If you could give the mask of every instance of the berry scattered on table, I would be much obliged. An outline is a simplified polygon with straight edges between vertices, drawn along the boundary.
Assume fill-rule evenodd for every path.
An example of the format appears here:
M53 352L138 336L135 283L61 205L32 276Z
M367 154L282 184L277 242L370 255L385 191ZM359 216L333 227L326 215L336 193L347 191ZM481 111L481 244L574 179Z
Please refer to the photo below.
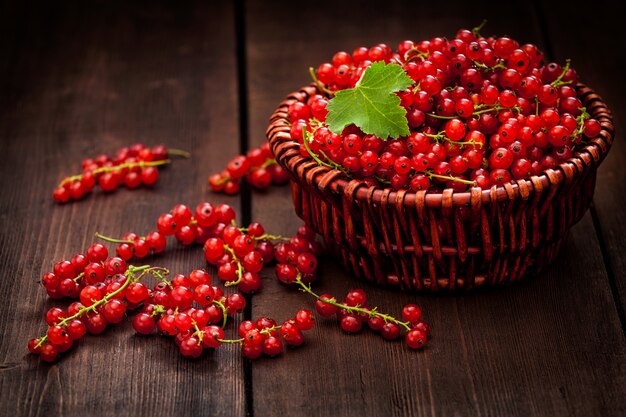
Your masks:
M358 332L365 323L388 340L398 339L403 333L408 347L419 349L427 343L428 326L421 318L421 310L415 305L404 306L401 320L367 306L365 292L359 289L350 291L342 302L327 294L317 295L309 285L315 280L321 247L317 241L315 231L306 225L300 226L294 236L289 238L268 234L260 223L254 222L245 227L238 227L234 209L224 203L216 206L204 201L192 210L180 203L156 220L156 230L143 237L129 232L122 240L95 234L102 240L117 244L116 255L111 257L107 248L100 243L94 243L85 252L55 263L52 271L45 274L40 281L51 299L69 298L77 300L66 309L53 307L44 315L48 328L44 336L28 341L29 351L40 356L43 361L53 362L87 333L100 334L111 324L120 323L132 311L132 326L137 333L146 335L156 333L173 337L183 357L198 358L205 348L216 348L223 345L240 345L244 358L255 359L263 355L272 357L281 354L285 345L298 346L304 342L303 332L314 327L315 316L312 311L301 309L290 319L280 324L267 317L243 321L238 328L239 338L229 339L224 336L228 318L244 311L247 300L240 292L225 294L221 288L213 284L210 274L203 270L194 270L188 275L177 274L167 280L168 269L146 265L136 266L127 263L166 250L168 236L173 236L183 245L202 244L205 260L217 267L217 277L227 286L236 286L239 291L252 295L260 289L262 269L274 260L277 279L286 284L294 284L316 298L315 311L322 317L337 316L341 328L348 333ZM159 279L152 287L142 280L149 274Z
M107 276L102 275L99 279L92 278L89 285L84 286L78 294L81 300L71 304L66 310L55 307L46 312L46 321L49 326L45 335L28 341L28 348L31 353L39 355L42 360L48 362L54 362L60 354L68 350L74 345L87 333L96 335L102 333L109 324L116 324L122 321L128 309L136 306L138 302L144 302L148 297L147 290L144 298L140 299L134 296L137 292L135 288L143 284L138 281L148 274L162 278L169 273L167 269L148 265L138 266L126 266L126 264L115 261L119 266L113 271L107 269ZM84 276L79 280L85 280Z
M297 235L288 242L278 244L276 249L275 256L277 263L275 269L276 276L279 281L287 285L296 284L299 289L315 298L315 308L318 314L323 317L336 317L342 330L347 333L359 333L366 323L371 330L380 333L385 340L396 340L404 333L407 346L412 349L421 349L426 345L429 329L428 325L421 319L422 311L416 304L407 304L402 311L402 320L381 312L375 307L368 307L365 290L357 289L349 291L341 302L330 294L323 294L319 295L313 291L310 283L315 279L317 266L317 258L319 251L315 241L315 232L304 224L298 230Z
M221 192L230 195L239 193L241 181L244 180L258 190L267 188L272 184L281 185L286 183L289 178L288 172L281 166L275 160L269 149L269 144L266 143L261 146L251 150L245 155L238 155L229 161L224 171L211 175L208 180L209 186L212 191Z
M77 175L64 178L53 192L52 196L54 201L61 204L82 199L86 195L97 185L105 192L115 191L118 187L124 186L128 189L135 189L142 185L151 186L157 182L159 177L158 167L170 164L170 156L190 157L189 153L175 149L169 149L162 145L149 148L143 144L134 144L129 147L120 148L113 157L102 154L93 159L89 158L82 161L82 173Z

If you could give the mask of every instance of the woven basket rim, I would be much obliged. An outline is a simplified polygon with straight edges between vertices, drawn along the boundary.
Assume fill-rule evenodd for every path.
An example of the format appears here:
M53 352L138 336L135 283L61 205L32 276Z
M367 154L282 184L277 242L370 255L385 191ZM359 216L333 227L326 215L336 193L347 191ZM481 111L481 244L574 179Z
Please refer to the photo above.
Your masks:
M349 193L358 201L371 202L390 202L411 207L417 205L418 201L430 208L445 206L462 206L508 200L519 197L526 200L532 195L535 188L543 189L563 183L571 183L573 178L594 167L598 167L607 155L614 140L614 126L612 114L605 102L596 92L582 83L578 83L575 87L577 95L592 117L600 122L601 126L600 134L575 151L574 155L554 168L544 171L541 175L519 180L500 186L492 186L488 191L474 186L469 191L455 192L451 189L445 189L440 192L403 190L396 191L391 189L377 186L367 186L362 180L346 178L344 173L336 169L319 165L310 157L302 156L299 151L299 143L291 137L287 109L290 104L296 101L304 102L310 96L320 92L314 84L308 85L288 95L286 100L282 101L270 118L270 124L266 133L271 148L278 162L293 175L298 177L302 183L314 183L322 191L329 190L338 195Z

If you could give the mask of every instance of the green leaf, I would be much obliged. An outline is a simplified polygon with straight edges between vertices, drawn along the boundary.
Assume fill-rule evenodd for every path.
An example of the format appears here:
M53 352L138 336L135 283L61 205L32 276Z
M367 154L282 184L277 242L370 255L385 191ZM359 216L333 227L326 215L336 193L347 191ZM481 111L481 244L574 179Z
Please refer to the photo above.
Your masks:
M327 105L328 112L326 120L329 128L333 133L340 134L346 126L354 124L367 134L372 134L382 139L395 138L409 135L409 129L406 117L406 111L400 104L402 100L394 93L406 89L413 83L411 79L398 64L386 64L381 61L374 63L364 71L361 79L354 88L338 91L333 99Z

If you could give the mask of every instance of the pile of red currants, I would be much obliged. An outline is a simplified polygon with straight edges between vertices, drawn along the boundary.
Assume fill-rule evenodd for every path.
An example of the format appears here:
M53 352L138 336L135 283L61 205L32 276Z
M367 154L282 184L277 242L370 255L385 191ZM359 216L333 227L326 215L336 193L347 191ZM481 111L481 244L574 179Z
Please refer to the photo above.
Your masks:
M312 96L305 102L295 102L288 107L292 139L300 141L302 155L313 157L319 163L341 170L346 176L363 180L368 184L395 189L426 190L438 192L448 187L460 192L472 187L486 189L537 175L554 168L574 155L578 144L598 136L601 130L600 123L589 115L576 93L577 75L568 60L564 66L554 63L544 64L542 52L533 44L522 45L509 37L482 37L477 28L473 30L460 29L453 39L435 38L418 42L408 40L401 42L395 51L385 44L357 48L353 53L337 52L329 63L324 63L312 72L320 93ZM366 134L355 124L349 125L341 132L332 132L326 123L328 104L338 91L354 88L368 67L377 60L400 66L412 81L412 86L397 93L405 112L410 134L395 140Z

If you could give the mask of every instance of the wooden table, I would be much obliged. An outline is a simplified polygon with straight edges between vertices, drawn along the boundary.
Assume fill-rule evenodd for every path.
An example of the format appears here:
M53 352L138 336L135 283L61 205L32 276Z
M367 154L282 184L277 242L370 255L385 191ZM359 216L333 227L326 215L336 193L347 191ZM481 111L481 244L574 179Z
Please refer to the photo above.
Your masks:
M626 351L624 305L626 298L626 168L626 146L623 142L626 50L622 16L609 2L595 1L589 11L551 2L499 2L497 10L462 1L432 2L235 2L102 2L6 4L0 8L0 246L0 415L126 416L275 415L389 416L626 416ZM581 77L604 97L614 111L618 139L599 173L594 206L573 231L555 264L526 284L461 296L419 297L364 285L340 270L332 259L322 260L318 290L340 295L361 285L381 310L398 312L401 305L411 301L420 303L435 335L424 353L411 352L401 343L389 343L368 332L346 337L333 321L320 320L302 348L287 352L281 359L246 362L237 349L222 348L195 361L183 359L171 339L135 336L128 321L97 337L89 336L55 365L44 364L26 353L26 341L44 331L43 315L53 304L36 281L56 261L88 248L96 230L112 235L151 229L157 216L180 201L192 205L203 200L233 204L244 223L256 218L274 233L291 234L300 223L292 210L288 186L229 198L206 191L206 177L239 151L263 142L268 117L284 95L309 82L307 68L329 59L335 51L365 45L454 34L459 27L473 27L484 18L490 19L485 31L539 44L550 58L562 62L570 56ZM83 157L111 151L136 141L165 144L193 151L193 158L164 171L156 188L107 195L97 193L76 204L55 206L49 195L61 177L75 172ZM312 305L305 295L278 284L268 268L262 292L253 298L245 317L267 315L283 321L300 308ZM152 261L181 273L206 266L200 248L175 248Z

